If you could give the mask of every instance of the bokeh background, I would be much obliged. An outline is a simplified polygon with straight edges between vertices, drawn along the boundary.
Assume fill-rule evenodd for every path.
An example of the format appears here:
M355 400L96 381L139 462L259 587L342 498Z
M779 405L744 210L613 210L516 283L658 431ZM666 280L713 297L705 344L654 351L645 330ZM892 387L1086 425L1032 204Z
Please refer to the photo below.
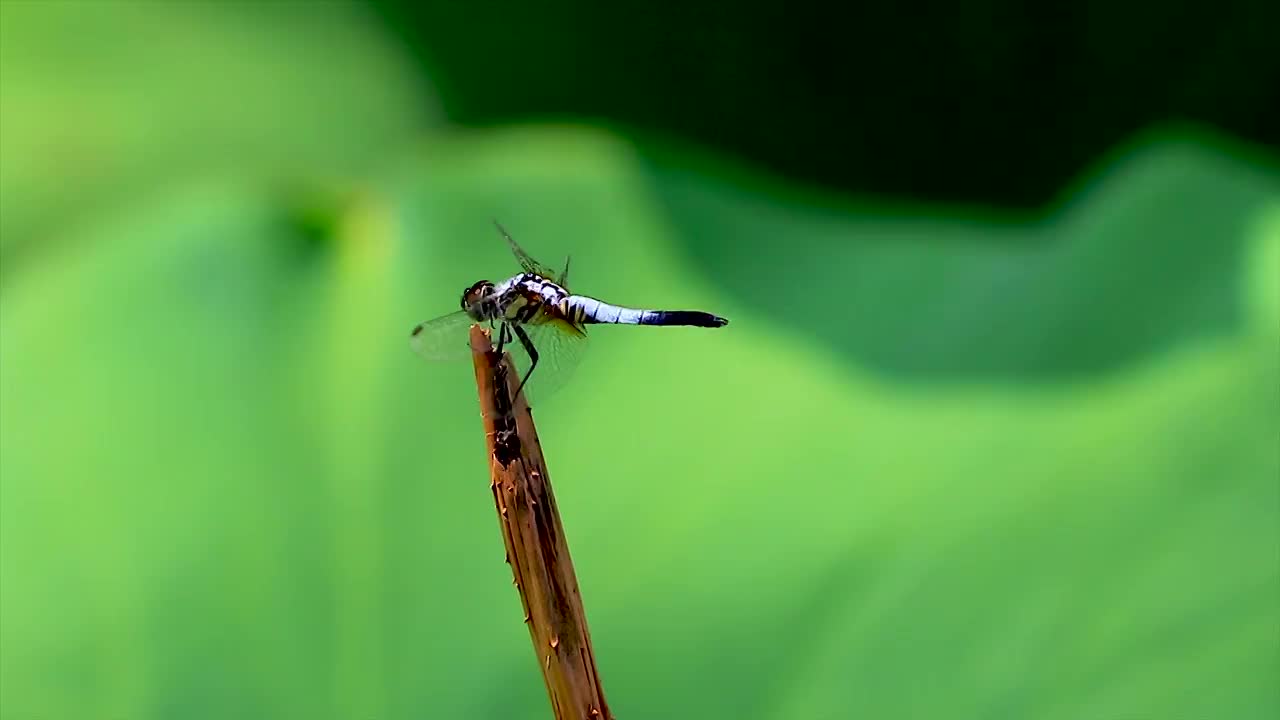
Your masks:
M536 410L575 560L606 691L618 718L1264 719L1280 714L1280 190L1274 2L1036 5L995 0L913 10L879 1L837 11L812 4L443 3L7 1L0 2L0 712L6 720L198 718L550 718L492 507L470 366L424 364L407 346L413 324L454 309L463 286L513 273L514 263L489 223L495 217L549 266L572 254L575 289L626 304L707 309L732 319L725 330L599 328L573 381Z

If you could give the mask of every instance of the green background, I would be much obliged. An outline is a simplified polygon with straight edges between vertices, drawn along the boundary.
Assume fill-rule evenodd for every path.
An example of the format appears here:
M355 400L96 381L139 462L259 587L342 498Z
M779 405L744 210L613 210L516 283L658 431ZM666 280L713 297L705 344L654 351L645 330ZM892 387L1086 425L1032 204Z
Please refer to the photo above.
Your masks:
M488 220L498 217L531 253L553 266L572 253L574 289L625 304L701 308L732 319L725 330L598 328L574 382L537 407L537 420L579 575L605 689L619 718L1272 718L1280 711L1280 184L1273 156L1211 129L1157 124L1108 149L1036 213L1004 211L823 191L684 142L580 121L457 127L421 64L362 6L336 4L6 3L0 6L0 706L4 718L550 718L493 513L471 368L423 363L407 346L412 325L456 308L459 291L480 277L505 278L515 265Z

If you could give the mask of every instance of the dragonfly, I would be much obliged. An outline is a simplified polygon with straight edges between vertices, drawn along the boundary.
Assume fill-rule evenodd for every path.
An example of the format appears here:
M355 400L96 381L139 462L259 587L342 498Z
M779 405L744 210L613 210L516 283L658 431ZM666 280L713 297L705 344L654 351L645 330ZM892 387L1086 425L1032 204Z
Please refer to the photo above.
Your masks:
M536 368L543 367L536 383L529 388L534 396L545 398L562 386L578 364L587 345L587 325L595 324L666 326L723 327L729 323L726 319L704 311L640 309L607 303L596 298L571 292L568 285L570 257L559 273L536 261L514 240L508 231L495 220L494 225L513 253L522 271L498 283L480 279L462 291L460 309L414 326L409 341L414 352L430 361L448 361L471 357L468 333L470 326L484 323L497 332L497 351L511 350L519 365L527 368L515 394L523 392Z

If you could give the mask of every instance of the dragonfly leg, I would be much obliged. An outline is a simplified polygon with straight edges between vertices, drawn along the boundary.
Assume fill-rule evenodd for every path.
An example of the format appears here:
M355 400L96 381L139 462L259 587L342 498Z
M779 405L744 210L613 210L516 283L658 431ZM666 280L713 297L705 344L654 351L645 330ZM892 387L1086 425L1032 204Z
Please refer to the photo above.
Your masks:
M515 395L518 396L531 375L538 362L538 354L534 345L524 329L517 325L512 327L516 336L529 356L531 364L519 386Z
M497 355L501 358L505 345L512 340L510 333L509 325L505 322L499 325L498 341L496 348Z

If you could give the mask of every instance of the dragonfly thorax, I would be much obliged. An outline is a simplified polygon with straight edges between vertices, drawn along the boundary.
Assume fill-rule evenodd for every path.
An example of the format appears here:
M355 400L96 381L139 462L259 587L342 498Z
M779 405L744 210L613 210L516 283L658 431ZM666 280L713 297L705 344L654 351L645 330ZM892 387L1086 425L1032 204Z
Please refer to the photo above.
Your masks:
M496 285L488 281L479 281L465 290L461 299L461 306L473 320L481 322L498 320L519 323L530 323L538 310L558 308L569 295L567 291L552 281L532 273L524 273L512 277Z

